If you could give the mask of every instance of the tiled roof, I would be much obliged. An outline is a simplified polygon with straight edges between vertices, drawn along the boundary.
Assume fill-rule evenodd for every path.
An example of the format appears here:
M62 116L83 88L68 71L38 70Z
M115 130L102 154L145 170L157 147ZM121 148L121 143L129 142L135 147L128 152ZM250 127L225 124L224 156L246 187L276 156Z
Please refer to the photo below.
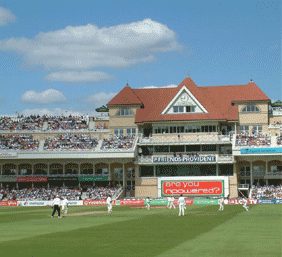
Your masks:
M238 120L238 108L232 105L232 101L265 101L270 100L256 84L252 82L245 85L225 86L220 86L198 87L191 78L186 78L175 88L154 88L132 89L128 86L124 88L121 92L108 103L108 105L123 104L140 104L145 107L137 110L135 117L135 123L161 121L181 121L185 120L189 121L194 120ZM191 113L187 114L161 114L183 86L186 86L187 88L208 112L208 113L195 114Z
M139 98L134 92L128 84L112 99L111 100L107 105L141 105L143 104L141 100Z

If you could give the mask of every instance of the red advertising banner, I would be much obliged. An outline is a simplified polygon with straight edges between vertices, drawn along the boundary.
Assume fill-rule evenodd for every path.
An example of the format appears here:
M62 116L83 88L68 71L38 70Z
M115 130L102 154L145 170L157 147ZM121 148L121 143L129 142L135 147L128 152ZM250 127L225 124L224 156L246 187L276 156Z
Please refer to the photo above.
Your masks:
M144 200L142 199L140 200L120 200L120 205L144 205Z
M18 206L17 201L0 201L0 206L17 206L17 204Z
M107 204L106 200L83 200L83 205L107 205ZM115 200L114 201L113 199L112 204L115 204Z
M224 204L243 204L243 199L226 199L225 201L224 199ZM258 200L256 199L247 199L247 204L258 204Z
M223 195L224 191L224 181L202 181L198 180L182 181L175 181L171 180L173 181L162 181L162 196L172 196L170 195L178 196L183 193L183 196L191 195L195 196L206 195Z
M48 178L46 177L18 177L17 180L17 182L47 182Z

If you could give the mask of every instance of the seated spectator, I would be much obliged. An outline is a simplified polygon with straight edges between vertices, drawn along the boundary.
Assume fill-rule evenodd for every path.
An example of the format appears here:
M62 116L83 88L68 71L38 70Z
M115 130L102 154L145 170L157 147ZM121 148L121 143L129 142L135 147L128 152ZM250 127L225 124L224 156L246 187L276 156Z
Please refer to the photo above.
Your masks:
M88 128L88 122L87 117L81 116L75 116L69 115L68 117L62 116L56 116L48 117L48 129L53 130L87 130Z
M26 117L22 116L14 117L10 117L6 116L0 117L0 132L1 130L12 131L21 131L28 130L37 131L42 129L44 120L44 116L35 115L31 115Z
M267 185L262 187L260 186L253 186L252 189L252 193L251 198L262 199L260 198L269 199L281 199L282 197L282 186Z
M39 145L39 140L35 140L31 135L19 135L10 134L6 135L0 135L0 149L3 150L37 150Z
M48 137L45 141L43 149L46 150L73 150L77 149L82 150L89 150L93 149L97 146L98 142L98 138L93 138L89 135L84 135L80 134L76 135L72 135L71 133L66 133L68 134L58 134L57 137L53 138Z
M235 145L238 146L246 146L250 147L263 146L270 146L271 144L271 137L268 135L263 135L260 133L253 132L253 136L246 135L244 134L238 135L236 136L236 140Z
M115 134L115 136L109 139L103 139L102 145L101 148L102 150L117 149L131 149L133 145L134 140L134 136L116 136Z

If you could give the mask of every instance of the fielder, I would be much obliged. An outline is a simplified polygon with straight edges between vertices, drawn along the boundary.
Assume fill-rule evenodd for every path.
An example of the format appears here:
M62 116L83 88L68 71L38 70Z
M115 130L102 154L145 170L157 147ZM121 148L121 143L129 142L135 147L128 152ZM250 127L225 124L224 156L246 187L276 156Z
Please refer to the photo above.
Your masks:
M53 212L52 213L51 218L53 218L56 211L58 212L58 218L61 218L60 211L60 201L61 201L59 197L59 196L58 194L54 200L53 201L53 205L52 203L53 208Z
M170 197L166 198L168 199L168 203L166 208L169 208L170 207L170 203L171 199Z
M223 212L224 208L223 204L224 202L224 198L223 197L219 199L218 202L220 206L219 208L219 212L221 209Z
M248 211L249 211L249 207L247 205L247 199L245 198L243 198L243 207Z
M146 200L147 208L149 211L150 209L150 200L148 196Z
M108 205L108 213L112 212L112 200L109 194L108 197L106 201Z
M179 215L177 216L182 216L180 215L184 216L184 209L186 204L185 203L185 199L182 194L181 194L178 200L179 210Z
M64 214L67 214L68 208L68 201L66 197L64 197L64 200L62 202L62 211L64 211Z
M169 208L170 210L173 206L174 209L176 209L176 207L174 203L174 199L175 200L173 196L170 197L170 201L169 205L170 204ZM186 208L185 206L184 208Z

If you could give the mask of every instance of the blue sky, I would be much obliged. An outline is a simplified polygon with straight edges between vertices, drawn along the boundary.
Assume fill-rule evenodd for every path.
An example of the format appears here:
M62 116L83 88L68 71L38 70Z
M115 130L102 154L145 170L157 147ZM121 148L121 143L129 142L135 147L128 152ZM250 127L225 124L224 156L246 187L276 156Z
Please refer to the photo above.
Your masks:
M152 1L86 1L62 0L58 1L0 0L0 115L20 113L25 115L34 114L50 114L59 115L66 112L76 114L94 114L94 109L106 103L128 83L133 88L151 86L162 87L173 84L178 85L187 75L189 70L190 76L198 86L227 85L238 85L248 83L251 75L254 82L273 100L282 99L281 74L281 1L262 2L250 0L246 1L213 1L162 1L156 0Z

